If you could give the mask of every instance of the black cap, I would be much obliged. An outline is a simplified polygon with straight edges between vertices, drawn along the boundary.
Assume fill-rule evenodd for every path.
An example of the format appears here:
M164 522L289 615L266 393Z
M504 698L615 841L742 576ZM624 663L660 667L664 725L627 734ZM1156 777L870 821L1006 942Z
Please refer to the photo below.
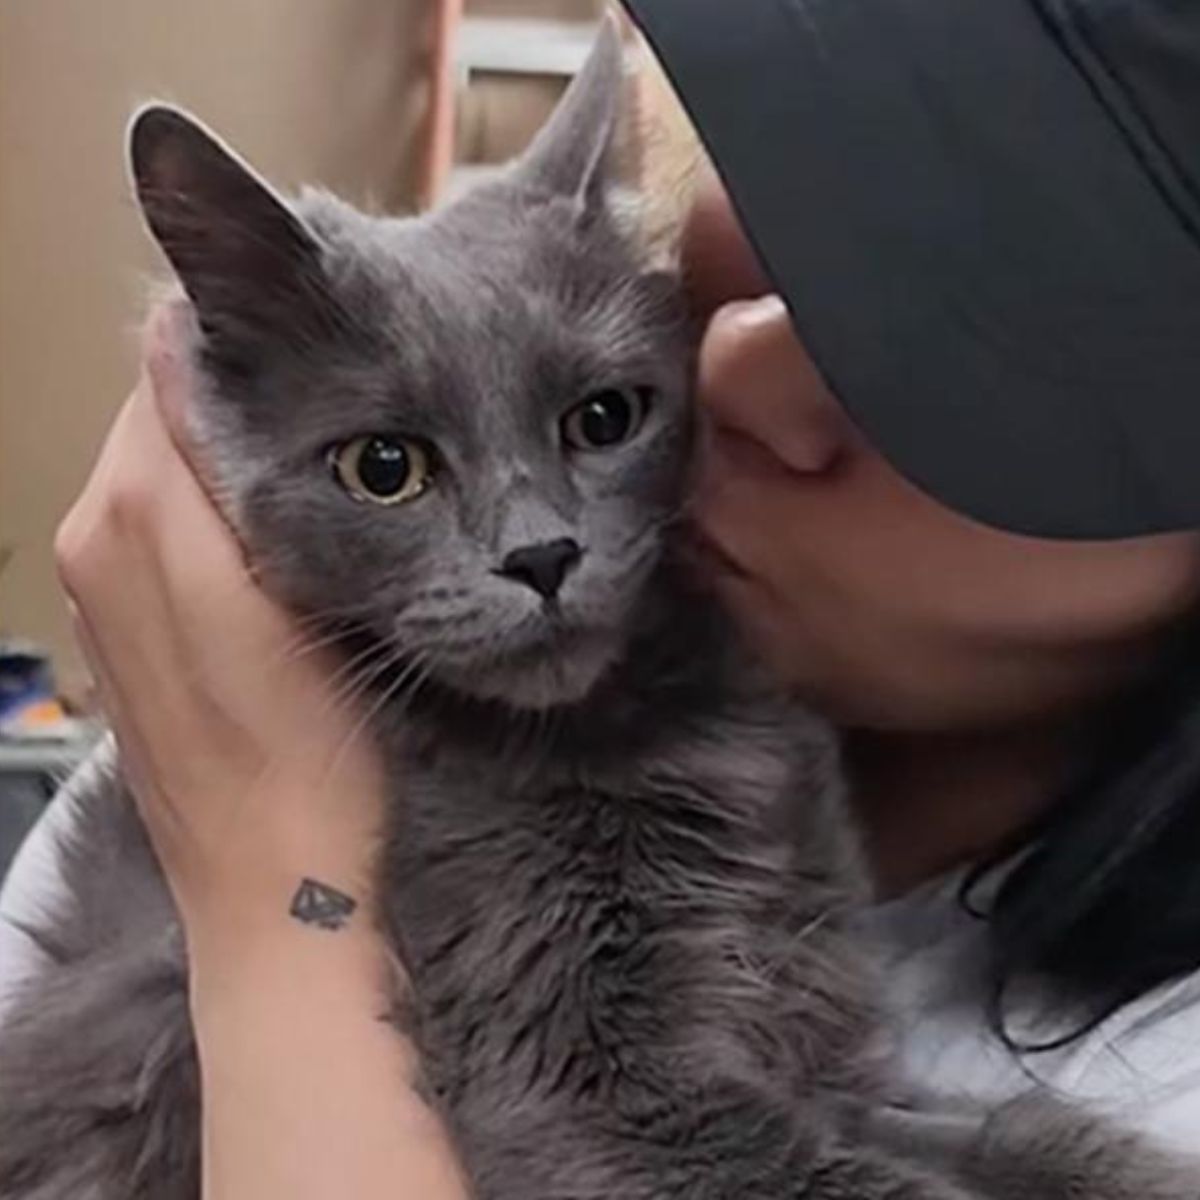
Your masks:
M1043 536L1104 539L1200 526L1200 0L627 0L695 121L766 266L831 387L879 450L920 487L969 516L1007 529Z

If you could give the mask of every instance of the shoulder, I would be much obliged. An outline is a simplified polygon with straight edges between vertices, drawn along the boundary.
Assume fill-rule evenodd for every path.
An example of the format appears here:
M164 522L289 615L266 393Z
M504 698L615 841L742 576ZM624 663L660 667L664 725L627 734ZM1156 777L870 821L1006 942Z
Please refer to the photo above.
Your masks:
M986 977L987 926L958 903L957 880L941 883L874 912L870 924L888 973L897 1064L901 1078L898 1101L928 1110L985 1112L1040 1085L1146 1135L1168 1148L1193 1152L1200 1139L1200 973L1166 986L1129 1005L1088 1034L1055 1051L1020 1055L1005 1045L988 1021ZM1018 1033L1027 1013L1009 1012Z
M0 889L0 1021L18 986L43 964L44 956L31 932L52 922L71 902L72 890L68 883L69 860L79 855L81 846L95 846L98 841L94 800L105 793L113 772L115 749L110 738L102 738L60 789L22 844Z
M1080 1041L1071 1054L1068 1080L1073 1094L1129 1126L1140 1129L1177 1149L1194 1152L1200 1140L1200 974L1195 974L1156 991L1124 1009Z
M73 797L69 788L59 793L26 838L16 856L0 890L0 1020L16 987L42 964L41 952L27 930L41 921L65 896L65 885L62 869L63 845L73 832L76 816Z

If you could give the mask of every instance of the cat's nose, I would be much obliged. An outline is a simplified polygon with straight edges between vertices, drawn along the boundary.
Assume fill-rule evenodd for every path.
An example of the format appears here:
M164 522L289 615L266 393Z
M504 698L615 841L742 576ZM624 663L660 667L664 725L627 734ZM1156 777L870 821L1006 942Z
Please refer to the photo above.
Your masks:
M563 538L518 548L506 556L496 574L527 586L547 600L555 599L569 571L578 565L583 555L583 548L573 539Z

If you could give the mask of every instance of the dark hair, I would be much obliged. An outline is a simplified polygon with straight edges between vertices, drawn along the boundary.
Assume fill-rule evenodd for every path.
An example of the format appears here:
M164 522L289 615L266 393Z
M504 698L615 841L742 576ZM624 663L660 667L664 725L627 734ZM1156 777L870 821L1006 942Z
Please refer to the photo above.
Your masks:
M988 912L992 953L991 1017L994 1026L1011 1047L1026 1052L1054 1049L1085 1035L1120 1008L1158 987L1200 969L1200 636L1173 645L1156 677L1117 704L1101 721L1096 754L1068 793L1031 834L1022 857L1000 885ZM1060 1033L1030 1042L1009 1031L1005 1007L1009 994L1026 983L1046 984L1054 998ZM1000 864L995 860L978 868L968 880L962 896L969 906L972 890Z

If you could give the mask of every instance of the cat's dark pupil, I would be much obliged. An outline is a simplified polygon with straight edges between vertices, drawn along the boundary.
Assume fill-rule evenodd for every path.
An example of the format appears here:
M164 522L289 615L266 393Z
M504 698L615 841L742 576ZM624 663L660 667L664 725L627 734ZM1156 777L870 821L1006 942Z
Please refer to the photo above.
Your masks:
M411 471L410 457L403 445L380 438L372 438L363 448L357 465L359 477L365 489L376 496L385 497L393 496L402 490L408 481Z
M628 398L619 391L612 390L600 393L588 401L580 415L580 431L588 444L599 447L615 445L628 436L634 417L633 408Z

